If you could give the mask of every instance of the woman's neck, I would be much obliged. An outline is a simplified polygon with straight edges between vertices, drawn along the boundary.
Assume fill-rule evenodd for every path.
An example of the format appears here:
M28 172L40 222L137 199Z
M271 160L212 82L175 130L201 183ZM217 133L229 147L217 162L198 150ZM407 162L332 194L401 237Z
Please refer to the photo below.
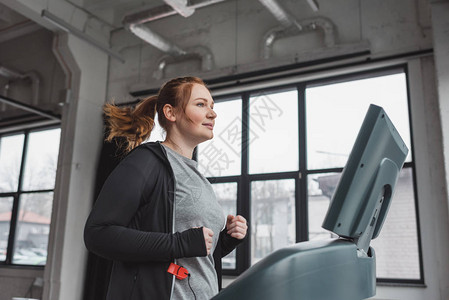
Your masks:
M192 159L193 153L195 146L191 145L189 145L181 140L177 140L169 137L167 137L164 142L161 143L166 146L183 156L188 157L186 158Z

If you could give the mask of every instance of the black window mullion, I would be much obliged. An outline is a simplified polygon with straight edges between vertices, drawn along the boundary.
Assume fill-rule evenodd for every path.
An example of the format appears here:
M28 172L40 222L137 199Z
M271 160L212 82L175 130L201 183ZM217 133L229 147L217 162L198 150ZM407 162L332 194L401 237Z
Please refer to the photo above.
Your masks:
M269 173L254 174L248 175L249 178L251 182L254 181L260 181L275 180L286 179L297 178L298 176L298 171L291 171L289 172Z
M297 242L308 241L308 212L307 189L307 172L306 139L306 122L305 99L306 84L302 83L297 86L298 92L298 121L299 131L298 129L299 137L299 174L297 182L296 214L296 238Z
M16 230L18 220L19 210L19 205L22 188L23 180L23 176L25 165L25 160L27 152L28 146L29 135L29 131L24 132L24 139L22 155L20 170L19 174L18 187L17 193L15 193L12 210L11 214L10 227L8 241L6 259L6 264L12 264L12 257L14 246Z
M33 190L21 191L20 194L32 194L43 193L47 193L54 192L54 189L46 189L44 190Z
M413 163L410 163L410 167L406 164L405 163L403 168L409 167L412 171L413 184L413 188L415 197L414 201L415 207L415 212L416 224L415 224L417 232L418 251L420 274L420 278L419 283L425 283L424 272L422 249L422 242L420 226L420 218L419 209L418 194L416 180L416 169L414 163L414 156L413 159ZM412 144L413 146L413 141Z
M410 132L411 154L411 162L405 162L403 168L410 167L412 170L413 186L415 198L414 201L415 207L416 225L417 235L419 260L420 276L420 282L424 284L424 271L422 249L422 242L420 226L420 220L418 194L416 181L417 177L416 176L415 159L414 138L412 120L413 120L412 115L411 108L412 108L410 96L410 87L411 85L409 73L408 64L404 65L404 69L406 81L407 94L408 108L409 106L408 112Z
M238 213L246 218L249 224L251 224L251 198L249 174L249 121L249 93L244 93L242 96L242 140L241 151L242 155L241 166L241 180L238 187L238 205L237 209ZM250 260L251 256L251 227L248 226L247 238L237 250L237 268L239 274L251 266Z
M12 260L12 255L14 239L16 228L17 218L18 212L17 214L18 208L18 202L19 194L15 193L13 197L13 204L11 214L9 233L8 240L6 255L5 264L11 264Z
M337 167L333 168L317 169L307 170L307 175L314 174L331 173L340 173L342 172L344 168L342 167Z

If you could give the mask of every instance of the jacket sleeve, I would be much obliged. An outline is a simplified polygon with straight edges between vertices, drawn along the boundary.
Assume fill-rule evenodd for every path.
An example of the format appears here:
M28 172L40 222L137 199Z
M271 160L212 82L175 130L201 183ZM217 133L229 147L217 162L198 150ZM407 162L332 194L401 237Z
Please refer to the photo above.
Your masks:
M221 248L221 257L224 257L234 250L238 245L244 241L246 237L243 239L238 239L234 238L226 233L226 229L224 229L220 234L218 244Z
M221 290L222 288L222 266L221 261L222 257L227 255L246 239L246 237L241 240L234 238L226 233L226 228L220 232L218 243L213 255L215 271L216 271L218 280L218 289Z
M154 158L149 150L142 148L137 148L128 155L113 171L105 182L86 223L84 231L84 239L87 249L106 259L134 262L170 261L175 258L201 256L207 255L202 228L195 228L176 233L148 232L130 228L129 225L135 217L142 199L147 191L152 190L157 181L158 172Z

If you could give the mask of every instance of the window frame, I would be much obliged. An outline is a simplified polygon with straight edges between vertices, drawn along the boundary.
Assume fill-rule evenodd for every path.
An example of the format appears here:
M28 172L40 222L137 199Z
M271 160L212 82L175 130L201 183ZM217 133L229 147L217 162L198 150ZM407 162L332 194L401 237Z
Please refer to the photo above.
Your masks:
M25 267L35 269L44 269L47 264L42 265L20 264L13 263L13 258L18 219L18 213L20 205L20 199L21 195L26 194L47 193L52 192L54 196L55 188L54 186L53 189L31 190L23 191L23 184L25 165L26 157L28 152L29 138L31 133L61 128L59 124L57 125L47 125L36 127L16 130L4 133L0 133L0 138L22 134L24 134L24 138L20 168L18 181L17 190L12 192L0 192L0 197L13 197L13 204L11 214L10 224L6 256L5 261L0 261L0 267Z
M356 71L334 76L326 76L316 79L300 79L296 82L287 84L279 84L267 82L264 88L249 88L241 91L227 94L225 90L215 97L215 102L219 103L231 98L242 97L242 119L241 174L235 176L207 177L212 184L217 183L237 182L237 213L246 216L249 224L248 235L251 235L251 182L263 180L290 179L295 179L295 202L296 242L308 241L308 194L307 179L309 175L333 172L341 173L344 168L329 168L308 170L307 165L307 151L306 104L305 93L307 88L322 85L378 77L390 74L405 73L406 82L411 149L412 153L411 162L406 162L403 168L411 168L412 172L417 235L418 262L420 275L420 279L382 278L377 278L377 283L404 285L424 285L424 274L418 200L414 145L410 93L410 79L407 63L399 63L388 66L376 67L360 71ZM249 174L249 155L248 151L250 118L249 111L249 100L251 95L271 93L296 89L298 94L298 120L299 162L298 171L256 174ZM243 244L237 249L235 269L224 269L222 275L237 276L251 266L250 258L251 254L251 238L247 238ZM212 95L215 91L211 87ZM276 78L272 78L274 83Z

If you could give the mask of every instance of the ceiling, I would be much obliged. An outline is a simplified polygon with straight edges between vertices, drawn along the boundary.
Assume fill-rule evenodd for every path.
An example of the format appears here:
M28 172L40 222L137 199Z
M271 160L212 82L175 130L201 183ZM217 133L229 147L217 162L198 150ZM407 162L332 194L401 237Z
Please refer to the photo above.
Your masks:
M66 2L81 10L90 16L95 18L104 23L110 25L111 29L117 29L123 27L122 21L125 16L149 9L155 8L168 7L165 1L161 0L77 0L63 0ZM6 6L0 3L0 43L6 40L5 35L10 39L29 33L29 31L24 31L22 27L27 27L38 26L30 20ZM193 0L192 3L201 2L197 0Z
M23 22L27 21L28 19L19 14L0 3L0 33L12 25Z
M319 8L317 15L326 15L325 10L329 11L329 2L322 1L322 8L314 7L318 0L189 0L56 0L46 2L50 3L49 12L53 11L52 5L56 3L64 4L72 10L65 15L70 17L69 23L75 23L76 15L80 10L92 19L97 20L111 31L122 29L126 26L136 35L145 41L153 39L152 45L173 56L187 56L182 50L175 49L174 44L177 40L170 41L170 39L165 40L156 36L147 28L142 37L132 30L130 23L139 25L145 18L138 17L139 12L146 11L158 18L169 15L181 14L183 4L188 9L192 7L202 10L204 16L210 11L219 12L221 8L212 9L205 6L213 7L218 2L228 2L231 7L235 3L245 10L251 11L268 9L272 15L270 21L277 19L278 25L284 28L300 31L304 28L318 26L315 22L308 24L304 23L298 24L292 16L302 16L306 15L313 16ZM43 27L4 5L0 2L0 45L39 30ZM428 11L428 0L416 0L417 12ZM167 24L180 23L181 17L168 19L160 26L167 26ZM429 19L426 14L419 13L419 23L426 25ZM246 24L248 17L243 11L240 24ZM217 22L217 17L209 16L209 22ZM279 35L288 35L293 30L286 30ZM284 7L285 11L276 8L276 3ZM270 40L268 35L264 41L267 45ZM203 59L210 53L201 53ZM219 18L226 18L230 16L224 14ZM333 46L334 42L330 41L327 46ZM4 63L0 57L0 66ZM172 3L178 3L181 7L175 5ZM9 65L14 70L15 65ZM124 23L124 20L133 20ZM274 7L269 8L274 2ZM333 32L328 37L333 37ZM169 48L166 52L163 48ZM186 53L196 55L198 53ZM323 28L326 32L325 23ZM265 16L270 13L266 11ZM170 12L164 14L159 12ZM154 40L158 40L157 44Z
M40 26L18 13L14 11L6 6L0 3L0 43L19 37L41 28Z
M166 5L163 0L91 0L77 1L82 3L82 5L78 5L73 1L68 0L68 2L78 7L82 7L82 9L86 12L95 16L109 24L111 24L114 28L118 28L122 26L122 21L124 16L128 14L136 13L136 12L156 7Z

